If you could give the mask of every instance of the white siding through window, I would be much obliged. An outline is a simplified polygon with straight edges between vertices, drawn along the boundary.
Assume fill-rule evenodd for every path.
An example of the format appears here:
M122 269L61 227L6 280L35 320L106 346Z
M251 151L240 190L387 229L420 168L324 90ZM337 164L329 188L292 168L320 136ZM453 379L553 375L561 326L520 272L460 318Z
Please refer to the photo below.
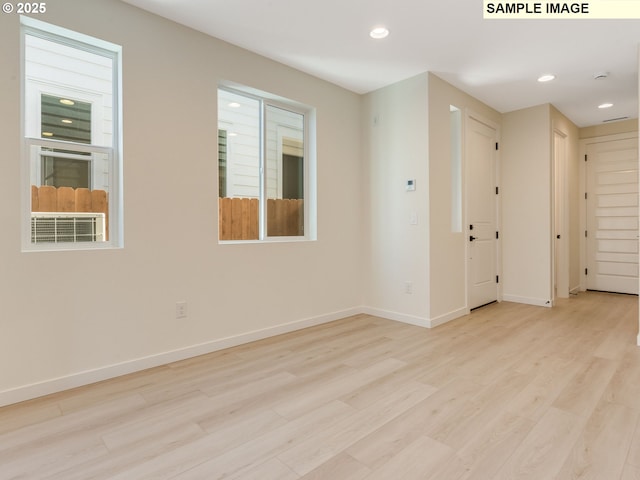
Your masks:
M260 141L259 114L259 102L251 98L220 89L218 98L219 128L227 131L227 197L259 198L260 180L259 163ZM283 137L282 131L286 132L285 137L303 142L303 127L301 127L300 114L280 108L270 111L266 137L271 140L266 144L267 198L278 198L282 184L281 159L282 146L276 140ZM241 106L237 107L228 106L235 102Z
M41 98L42 93L92 103L92 145L111 146L113 141L113 74L112 59L31 35L25 35L26 60L25 65L25 82L26 88L25 109L29 113L25 116L31 120L25 126L26 137L40 138ZM107 161L94 163L92 177L93 188L109 191L109 166ZM35 185L40 184L39 167L35 164L31 170L31 182Z

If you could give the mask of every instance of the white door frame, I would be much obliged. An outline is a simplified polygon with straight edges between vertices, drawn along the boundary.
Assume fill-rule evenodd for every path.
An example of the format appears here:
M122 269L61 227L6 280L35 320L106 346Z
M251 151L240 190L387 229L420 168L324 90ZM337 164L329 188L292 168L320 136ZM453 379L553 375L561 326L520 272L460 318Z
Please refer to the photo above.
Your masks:
M552 266L552 293L554 304L556 298L568 298L570 286L569 273L569 207L567 173L568 156L567 142L568 134L554 126L553 131L552 153L553 157L553 195L552 210L553 220L552 253L553 257ZM559 136L562 140L563 148L559 155L556 143ZM559 240L556 235L560 235Z
M464 206L463 223L463 231L465 234L465 293L466 309L469 310L470 303L469 299L470 295L470 280L471 282L469 259L469 242L467 238L469 228L469 220L468 215L469 209L468 200L469 180L467 176L468 151L467 144L469 136L468 131L471 118L494 129L496 133L496 142L500 144L501 136L500 125L469 108L465 108L464 115L462 168L464 173L463 178ZM502 222L501 209L501 205L500 148L497 149L495 159L495 174L496 185L499 189L499 193L495 197L495 212L496 228L498 232L502 232L501 226ZM497 301L501 302L503 298L502 285L502 253L501 242L502 236L500 235L496 242L496 273L500 279L497 285Z
M587 214L585 194L587 191L586 165L585 158L588 145L619 140L638 139L640 135L636 132L621 133L623 134L606 135L579 140L580 186L580 232L585 232L587 224ZM585 236L581 234L580 249L580 291L586 291L587 287L587 277L585 273L587 266L587 240ZM640 333L638 336L638 345L640 345Z

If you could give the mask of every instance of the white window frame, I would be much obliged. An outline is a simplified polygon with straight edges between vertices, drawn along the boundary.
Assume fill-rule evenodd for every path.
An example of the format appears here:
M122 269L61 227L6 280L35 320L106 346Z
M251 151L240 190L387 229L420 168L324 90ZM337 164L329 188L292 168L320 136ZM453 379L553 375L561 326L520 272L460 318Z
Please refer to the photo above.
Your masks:
M21 136L22 140L21 177L22 251L97 250L120 248L124 247L123 228L122 147L122 108L121 93L122 48L118 45L50 24L29 17L21 16ZM26 96L44 93L66 96L84 101L92 101L92 91L65 91L66 87L39 81L27 82L25 71L26 52L25 39L27 35L33 36L106 57L112 60L112 93L113 129L111 145L105 146L98 144L84 144L44 139L39 137L40 132L34 132L34 125L27 126L27 116L37 114L33 109L39 110L40 101L30 103L32 111L26 112ZM109 240L100 242L60 243L31 243L31 185L38 168L33 166L32 155L43 147L64 149L95 154L105 154L109 162L108 197L109 227ZM92 164L92 181L96 170ZM92 131L92 143L99 139L94 137ZM92 120L92 130L96 124Z
M284 242L317 241L317 203L316 158L316 113L315 108L275 95L252 88L228 82L218 84L218 90L222 90L246 97L254 99L260 102L259 135L260 135L259 170L259 240L220 240L218 231L218 241L222 244L234 244ZM303 134L303 195L304 235L298 236L267 236L267 153L266 110L270 106L289 111L303 116L304 121ZM282 189L282 168L280 168L277 187L280 194ZM277 146L278 157L281 163L281 145ZM231 176L228 169L227 174L227 185L230 180ZM278 142L283 135L277 133ZM229 152L227 160L227 168L229 168ZM232 148L227 144L228 153Z

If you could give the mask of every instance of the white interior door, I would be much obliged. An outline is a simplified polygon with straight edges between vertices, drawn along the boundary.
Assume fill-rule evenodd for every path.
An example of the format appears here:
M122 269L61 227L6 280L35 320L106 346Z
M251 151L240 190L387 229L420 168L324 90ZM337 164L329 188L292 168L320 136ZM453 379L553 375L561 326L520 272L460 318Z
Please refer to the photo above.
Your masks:
M586 173L587 177L587 289L634 294L638 294L638 159L637 138L595 143L587 145Z
M468 229L468 279L469 283L468 300L469 308L472 309L497 300L497 266L496 243L497 232L496 157L497 133L496 129L469 116L467 127L466 162Z

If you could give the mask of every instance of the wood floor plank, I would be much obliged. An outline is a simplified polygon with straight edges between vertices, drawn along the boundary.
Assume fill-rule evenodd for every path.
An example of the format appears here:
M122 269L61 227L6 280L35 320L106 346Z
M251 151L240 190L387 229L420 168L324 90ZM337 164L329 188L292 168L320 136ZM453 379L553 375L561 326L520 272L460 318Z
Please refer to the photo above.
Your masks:
M621 480L640 480L640 467L631 466L627 465L628 466L625 466Z
M300 478L298 475L276 458L272 458L248 471L242 473L241 480L296 480ZM178 476L174 478L177 480L184 477ZM206 479L210 477L202 477Z
M274 407L274 410L283 416L290 419L295 418L301 414L327 402L332 399L341 397L348 394L359 387L369 384L386 375L398 370L407 364L393 358L389 358L380 361L355 373L324 384L321 389L313 388L313 392L306 391L282 400L279 404Z
M540 361L540 366L536 369L537 374L533 381L529 384L510 401L507 407L511 412L537 421L543 416L565 387L584 365L572 359L566 359L554 356L549 356Z
M62 415L62 411L57 403L37 401L20 403L0 409L0 435L32 425L44 422Z
M190 444L195 444L205 437L202 430L194 424L182 424L166 430L159 431L151 438L146 438L138 442L129 444L125 447L109 451L103 455L55 472L50 471L42 478L46 480L109 480L123 472L134 468L140 463L151 458L159 458L178 448Z
M563 389L552 405L557 408L579 415L586 417L590 415L598 403L615 372L617 366L616 362L605 358L593 357L591 361L580 370L574 376Z
M474 397L470 398L456 414L451 416L436 429L431 431L430 436L435 439L458 450L465 446L473 436L502 415L508 402L520 392L531 380L531 375L526 375L513 372L491 385L482 387Z
M627 350L622 357L615 373L605 392L605 396L609 402L619 403L633 409L640 410L640 370L640 348L635 347L631 350Z
M74 438L86 435L88 431L98 431L106 426L111 426L121 418L128 418L133 412L142 412L147 405L143 398L135 393L125 397L102 403L86 408L82 411L58 417L11 432L0 436L0 466L6 460L24 457L27 462L30 454L41 448L49 448L61 438Z
M177 475L190 479L203 478L209 480L216 480L241 475L280 453L301 443L324 429L344 421L354 414L354 410L342 402L334 401L293 420L265 434L255 437L250 437L242 445L212 457L210 451L209 445L203 443L202 448L195 452L191 446L175 450L161 459L154 459L119 477L114 477L114 480L143 479L170 479Z
M240 444L227 449L225 431L215 432L193 442L178 447L160 457L144 459L136 465L112 477L112 480L147 479L171 479L178 475L190 475L196 478L200 474L207 475L209 479L225 478L239 471L247 471L275 456L272 452L279 452L294 442L304 440L314 428L347 418L353 409L340 402L333 402L293 421L284 423L267 432L260 432L255 436L249 436Z
M556 480L591 479L616 479L621 476L635 429L638 422L638 413L624 406L603 401L591 416L577 442L565 462Z
M323 430L311 436L306 440L278 455L280 459L300 475L304 475L315 469L353 444L413 407L433 393L433 389L416 382L407 384L383 397L376 402L352 415L345 421Z
M419 403L402 414L381 426L347 448L346 452L362 464L368 466L371 470L375 470L388 461L413 442L424 435L424 429L429 417L429 404L428 399Z
M633 466L640 468L640 422L636 427L630 448L628 454L626 462L627 463Z
M576 441L587 421L583 418L552 407L548 410L502 467L498 471L494 480L509 480L513 479L528 480L551 479L555 478Z
M589 292L558 301L554 309L506 302L490 305L432 330L365 315L358 315L0 409L0 479L57 480L231 479L332 480L390 479L451 480L563 480L567 479L640 480L640 348L635 344L638 331L638 297Z
M370 474L371 470L346 453L342 452L308 473L300 477L301 480L324 480L329 479L352 480L362 480Z
M434 478L433 475L454 456L454 452L450 447L443 445L436 441L426 436L421 436L379 468L370 475L366 480L387 480L392 479L415 480L428 480Z
M472 480L493 479L498 471L533 428L535 423L529 419L515 415L510 412L505 412L478 430L457 453L457 457L465 467L465 472L456 480ZM441 478L449 478L444 476Z

